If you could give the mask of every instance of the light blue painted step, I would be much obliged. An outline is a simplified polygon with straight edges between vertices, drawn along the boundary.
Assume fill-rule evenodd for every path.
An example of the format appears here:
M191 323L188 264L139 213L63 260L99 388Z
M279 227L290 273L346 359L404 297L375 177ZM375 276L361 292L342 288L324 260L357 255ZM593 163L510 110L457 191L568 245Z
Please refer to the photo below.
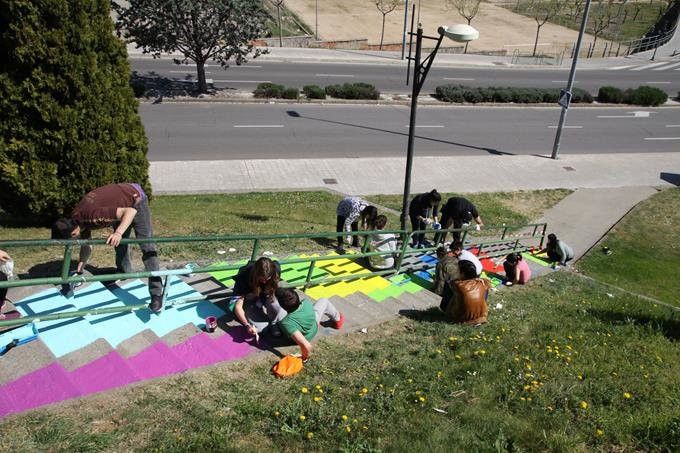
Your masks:
M226 314L223 310L207 300L184 304L164 309L160 315L156 315L147 310L141 310L135 313L145 324L145 328L151 329L157 336L162 337L174 330L188 323L192 323L198 327L204 327L206 316L214 316L218 318ZM121 300L128 304L141 303L142 300L148 301L149 297L147 284L137 280L113 291ZM178 299L202 296L189 285L177 277L171 276L167 291L167 301L171 302Z

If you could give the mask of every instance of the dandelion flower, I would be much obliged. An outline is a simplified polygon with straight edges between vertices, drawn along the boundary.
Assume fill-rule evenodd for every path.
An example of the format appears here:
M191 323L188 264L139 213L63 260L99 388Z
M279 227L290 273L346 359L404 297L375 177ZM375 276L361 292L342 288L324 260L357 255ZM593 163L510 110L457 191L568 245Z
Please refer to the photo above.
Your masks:
M315 396L314 399L315 402L318 402L322 400L322 397L318 396Z
M596 429L596 434L599 438L600 437L604 435L604 431L601 429Z
M581 401L580 404L581 409L586 410L588 407L588 403L585 401Z
M318 383L316 386L315 384L315 389L320 390L322 388Z
M627 399L631 399L632 398L632 394L628 392L624 392L623 396Z
M351 428L350 426L346 426L346 428L345 429L347 433L350 433L352 429Z
M455 355L455 359L460 360L461 358L461 356L459 355Z
M346 415L342 415L342 417L341 417L343 421L347 421L348 420L348 416Z
M412 383L413 381L414 380L410 378L406 381L409 383Z
M364 394L368 393L368 389L365 387L363 388L362 388L361 392Z
M281 416L280 415L280 412L279 411L275 411L274 415L277 417Z
M303 387L302 386L301 391L303 394L307 394L309 391L307 387Z
M423 396L419 396L419 400L422 404L423 403L426 401L426 398Z
M300 421L304 421L306 420L306 416L304 415L300 415L299 418Z
M311 440L313 438L314 434L313 432L308 432L306 436L308 440L309 439Z
M583 380L583 376L580 374L578 376L577 374L577 378L580 380Z

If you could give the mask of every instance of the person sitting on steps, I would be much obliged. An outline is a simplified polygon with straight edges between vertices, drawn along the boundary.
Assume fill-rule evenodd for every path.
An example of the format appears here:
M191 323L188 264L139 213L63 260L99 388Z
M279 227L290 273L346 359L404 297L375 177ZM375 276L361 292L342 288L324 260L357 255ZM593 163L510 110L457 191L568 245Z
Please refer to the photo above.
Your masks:
M390 252L383 255L377 255L368 257L369 267L375 270L384 270L393 268L395 263L394 257L397 247L397 240L394 234L390 233L384 233L383 231L387 223L387 217L384 215L377 215L375 222L375 234L370 237L370 251Z
M459 264L461 279L454 282L447 282L447 285L453 285L451 299L444 303L442 308L448 320L452 322L476 325L486 323L488 314L488 309L486 301L488 297L488 293L491 287L489 280L477 277L475 265L471 261L461 260Z
M524 284L528 282L531 276L531 270L526 261L524 261L521 253L512 253L508 254L503 264L504 269L506 276L505 284L508 286L515 284Z
M567 262L574 258L574 253L571 247L563 241L558 239L555 234L552 233L548 235L548 240L545 248L540 252L547 252L549 260L553 262L553 268L558 264L562 266L566 266Z
M307 298L300 300L300 296L294 289L286 288L278 288L275 293L277 299L287 314L280 324L282 331L300 347L302 360L308 360L313 348L310 342L318 332L319 323L327 316L332 323L332 328L341 329L344 323L344 315L336 309L334 305L326 298L319 299L314 304Z

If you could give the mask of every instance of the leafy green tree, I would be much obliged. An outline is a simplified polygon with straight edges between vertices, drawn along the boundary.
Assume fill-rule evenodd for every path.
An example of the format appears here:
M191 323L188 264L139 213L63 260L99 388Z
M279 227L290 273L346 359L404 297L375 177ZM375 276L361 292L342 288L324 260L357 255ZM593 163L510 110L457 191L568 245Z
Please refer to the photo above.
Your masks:
M148 189L147 139L137 110L138 106L129 83L130 71L125 45L115 37L109 0L3 0L0 4L0 204L6 213L40 218L46 221L69 211L86 192L101 185L116 182L138 182Z
M113 3L113 8L119 16L116 27L119 33L142 49L146 53L150 53L155 57L160 57L161 53L180 52L184 58L174 60L178 64L187 64L192 60L196 66L199 92L207 92L205 65L208 60L214 60L224 67L228 67L228 61L233 58L237 65L244 63L251 54L253 59L263 52L253 46L252 41L265 35L266 31L265 21L267 17L259 0L130 0L127 7Z

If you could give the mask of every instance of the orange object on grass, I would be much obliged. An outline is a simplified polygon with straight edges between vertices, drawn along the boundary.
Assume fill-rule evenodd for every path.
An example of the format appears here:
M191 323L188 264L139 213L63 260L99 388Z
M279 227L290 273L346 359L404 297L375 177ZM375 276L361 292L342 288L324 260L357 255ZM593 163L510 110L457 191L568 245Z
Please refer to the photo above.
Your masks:
M292 355L287 355L280 360L272 367L272 372L276 377L282 378L292 376L299 373L303 368L303 362L302 358Z

